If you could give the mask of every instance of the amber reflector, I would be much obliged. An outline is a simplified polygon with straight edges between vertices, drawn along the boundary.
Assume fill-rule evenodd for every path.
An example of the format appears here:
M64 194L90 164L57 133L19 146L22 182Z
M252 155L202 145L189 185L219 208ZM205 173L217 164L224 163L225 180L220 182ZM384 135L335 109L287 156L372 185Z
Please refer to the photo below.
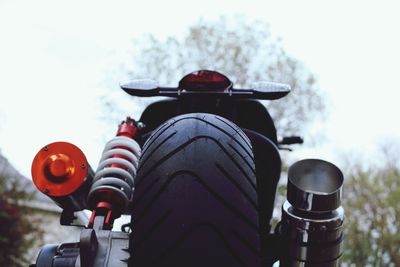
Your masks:
M32 164L32 174L33 182L39 190L47 195L55 197L67 196L75 192L83 183L86 179L88 170L88 166L86 157L80 149L74 145L66 142L56 142L48 145L41 149L36 155Z

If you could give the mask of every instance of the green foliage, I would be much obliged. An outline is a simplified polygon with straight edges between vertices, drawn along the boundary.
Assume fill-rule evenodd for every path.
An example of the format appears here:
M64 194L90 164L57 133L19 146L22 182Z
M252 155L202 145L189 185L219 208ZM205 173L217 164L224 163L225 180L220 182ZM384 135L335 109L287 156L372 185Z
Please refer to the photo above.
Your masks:
M355 266L400 266L400 170L395 164L387 164L384 168L363 170L359 168L349 177L344 189L345 191L345 199L344 206L346 211L345 232L346 236L345 243L345 253L343 258L343 262L355 264Z
M215 21L200 21L191 27L182 38L171 36L163 40L155 38L152 34L134 41L135 51L131 58L125 65L128 78L153 78L163 85L176 85L180 79L186 74L199 69L207 69L216 70L227 75L238 86L251 86L253 82L263 80L287 83L292 86L292 93L282 100L266 102L268 108L280 133L285 135L296 134L305 134L307 126L313 119L323 116L326 112L324 99L313 74L301 63L286 53L279 39L274 37L271 33L268 24L241 16L229 18L222 17ZM105 102L115 110L115 105Z
M20 189L16 182L11 183L4 177L0 177L0 266L27 266L29 263L25 256L31 247L41 240L41 236L36 226L37 222L28 216L33 212L23 203L26 203L32 199L33 196Z

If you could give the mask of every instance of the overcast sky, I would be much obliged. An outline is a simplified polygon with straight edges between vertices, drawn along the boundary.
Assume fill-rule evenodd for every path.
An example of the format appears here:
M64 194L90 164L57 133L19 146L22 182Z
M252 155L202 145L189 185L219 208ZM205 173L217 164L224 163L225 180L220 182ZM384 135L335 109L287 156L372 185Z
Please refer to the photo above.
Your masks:
M38 149L48 143L61 140L75 143L86 153L92 166L96 166L105 141L115 129L116 125L107 126L98 119L103 116L98 99L107 89L108 84L115 84L115 90L119 90L117 79L109 76L109 69L121 63L133 45L132 39L144 33L151 33L161 38L170 35L181 35L200 18L214 19L221 15L241 14L270 23L273 34L282 38L282 42L289 54L303 62L318 78L320 84L329 97L331 104L330 116L324 125L319 126L326 132L326 142L312 149L299 149L295 155L301 157L317 157L339 162L343 154L358 153L373 162L376 146L385 140L397 141L400 137L400 127L398 118L400 114L398 77L400 58L399 4L395 1L223 1L106 1L0 0L0 150L23 174L29 176L31 162ZM139 117L138 108L132 107L132 116ZM121 105L128 103L123 96L121 91Z

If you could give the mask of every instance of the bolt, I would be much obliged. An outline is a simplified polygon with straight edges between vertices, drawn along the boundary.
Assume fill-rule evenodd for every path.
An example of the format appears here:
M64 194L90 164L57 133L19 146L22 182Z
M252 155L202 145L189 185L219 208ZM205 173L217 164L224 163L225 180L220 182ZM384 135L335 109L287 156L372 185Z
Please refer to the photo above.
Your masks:
M137 126L139 129L140 130L145 128L146 126L144 123L139 121L138 123L137 121Z
M82 169L85 169L86 167L85 163L84 165L83 163L81 166Z
M44 151L48 151L48 146L45 146L44 149Z
M49 192L49 189L46 188L43 192L46 194L50 193Z

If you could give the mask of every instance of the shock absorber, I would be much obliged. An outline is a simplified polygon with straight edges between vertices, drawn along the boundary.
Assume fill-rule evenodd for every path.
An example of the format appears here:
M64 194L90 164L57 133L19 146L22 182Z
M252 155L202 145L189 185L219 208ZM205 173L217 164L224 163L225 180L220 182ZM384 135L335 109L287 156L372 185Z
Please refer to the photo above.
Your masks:
M138 129L136 121L128 117L127 120L122 122L119 126L116 136L106 143L104 150L94 177L94 181L88 195L88 200L89 208L93 210L91 218L89 223L89 227L93 227L96 216L103 216L102 228L105 230L111 229L115 219L119 217L127 210L132 199L134 178L138 167L138 161L141 151L140 147L134 139L138 136Z

